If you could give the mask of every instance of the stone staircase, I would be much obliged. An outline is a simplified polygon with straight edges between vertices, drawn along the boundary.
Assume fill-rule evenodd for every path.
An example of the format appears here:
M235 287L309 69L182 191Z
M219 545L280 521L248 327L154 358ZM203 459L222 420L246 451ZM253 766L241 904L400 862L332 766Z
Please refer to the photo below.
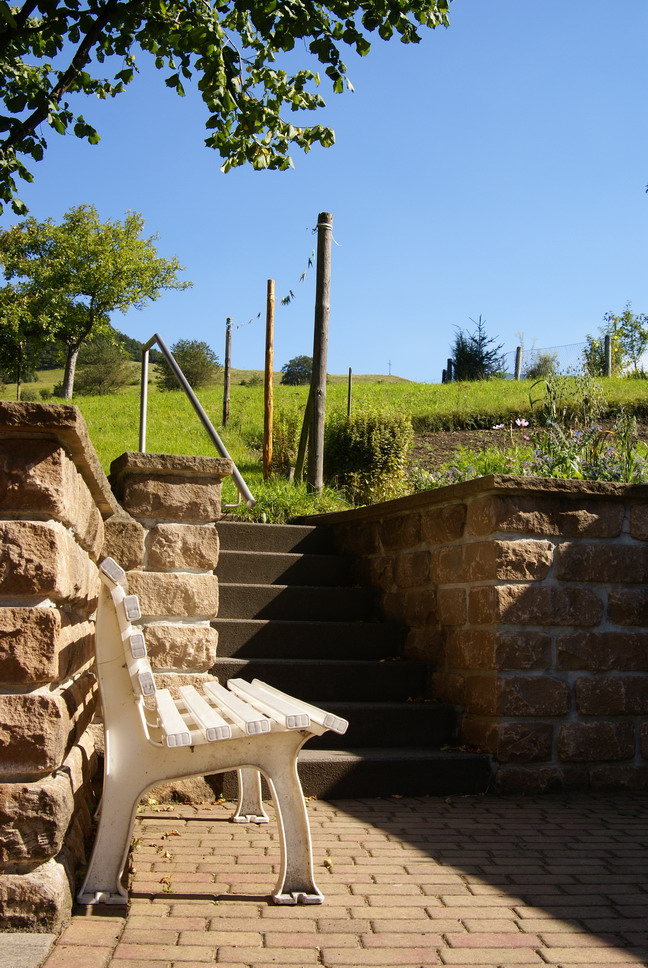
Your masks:
M212 671L224 683L231 677L257 678L349 719L351 727L343 737L328 732L310 741L300 755L299 768L305 794L320 797L346 797L475 793L485 791L491 774L488 756L451 750L455 734L455 713L452 706L424 699L429 696L429 670L426 664L402 659L403 633L399 627L380 620L375 591L355 584L354 559L336 554L330 533L325 527L265 525L222 520L218 525L221 547L218 568L220 595L219 618L212 623L219 633L218 658Z

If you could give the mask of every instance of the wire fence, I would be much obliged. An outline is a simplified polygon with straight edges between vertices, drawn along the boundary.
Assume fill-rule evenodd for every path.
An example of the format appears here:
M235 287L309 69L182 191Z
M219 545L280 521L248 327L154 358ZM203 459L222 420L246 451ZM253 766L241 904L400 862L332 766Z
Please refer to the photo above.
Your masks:
M522 378L540 378L551 374L570 375L578 375L585 372L585 351L588 345L584 340L583 342L541 348L535 347L528 348L522 347L503 355L505 373L511 377L515 375L517 354L521 351L521 366L520 370Z

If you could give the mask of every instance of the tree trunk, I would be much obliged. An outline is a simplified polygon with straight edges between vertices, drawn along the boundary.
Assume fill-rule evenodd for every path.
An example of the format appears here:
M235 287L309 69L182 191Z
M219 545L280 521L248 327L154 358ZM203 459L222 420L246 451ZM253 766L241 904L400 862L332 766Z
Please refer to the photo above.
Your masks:
M72 398L73 394L75 372L77 359L79 352L80 344L68 347L63 384L63 397L67 400Z

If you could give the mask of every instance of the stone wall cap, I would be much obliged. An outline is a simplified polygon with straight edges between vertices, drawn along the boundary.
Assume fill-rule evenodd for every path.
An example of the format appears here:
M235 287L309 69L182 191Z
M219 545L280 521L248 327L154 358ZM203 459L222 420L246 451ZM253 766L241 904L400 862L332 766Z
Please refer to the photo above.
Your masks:
M0 437L19 437L23 439L30 437L53 439L60 443L68 453L85 481L103 518L123 511L115 498L91 441L85 421L78 408L70 404L48 404L29 402L0 401Z
M648 502L648 485L634 485L621 483L507 475L489 475L467 481L432 489L373 505L347 510L296 517L293 523L310 524L340 524L360 522L456 502L462 502L477 495L494 494L540 494L569 496L575 498L622 498L629 497Z
M133 452L125 452L111 463L110 478L113 483L118 480L125 474L142 474L147 476L172 473L177 476L213 478L221 479L232 474L234 464L231 459L200 456L195 456Z

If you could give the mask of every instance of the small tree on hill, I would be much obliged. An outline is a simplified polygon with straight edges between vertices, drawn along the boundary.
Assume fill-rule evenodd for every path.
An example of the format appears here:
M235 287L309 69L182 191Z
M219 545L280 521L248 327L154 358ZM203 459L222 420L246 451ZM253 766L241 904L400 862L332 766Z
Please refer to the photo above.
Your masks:
M282 367L282 372L281 385L306 385L310 383L312 374L312 357L302 355L292 359Z
M171 346L171 352L193 390L214 383L222 369L217 355L207 343L195 340L180 340ZM161 390L175 390L180 388L180 383L164 358L163 361L155 364L158 375L158 384Z
M68 210L59 226L49 219L42 222L28 218L0 234L0 265L17 295L29 297L28 308L35 304L48 321L48 336L65 345L67 353L62 395L68 400L72 395L77 358L81 345L91 336L100 335L115 339L109 316L116 310L126 313L130 308L142 308L148 301L157 299L165 289L184 289L192 283L178 281L177 274L182 268L176 258L168 259L159 257L154 243L157 237L142 238L144 219L139 213L128 212L123 222L115 221L101 222L94 206L82 205Z
M475 381L487 379L500 373L504 366L504 356L501 352L503 344L494 345L496 338L486 336L485 322L480 314L478 321L471 320L476 327L472 334L457 327L457 333L451 350L454 367L454 379L458 381Z

